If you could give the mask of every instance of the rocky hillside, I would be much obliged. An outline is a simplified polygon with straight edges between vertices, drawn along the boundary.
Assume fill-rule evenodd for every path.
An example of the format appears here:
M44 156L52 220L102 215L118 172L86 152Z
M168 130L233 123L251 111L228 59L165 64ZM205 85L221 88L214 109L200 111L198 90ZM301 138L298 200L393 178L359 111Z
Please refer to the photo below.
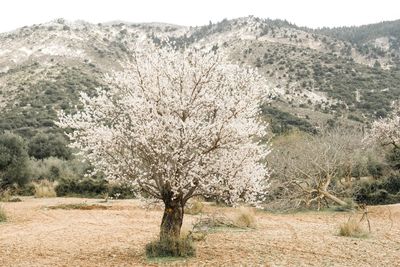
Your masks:
M33 136L37 131L59 132L53 122L57 110L71 111L77 108L79 91L94 92L95 87L102 87L102 75L112 70L121 70L121 62L130 58L132 45L135 41L147 38L160 45L164 45L167 39L180 49L191 45L223 51L232 62L257 67L260 73L266 77L276 93L274 101L263 106L264 115L271 121L272 129L277 134L295 127L305 131L314 132L325 125L332 126L336 123L361 126L377 117L385 116L391 109L390 104L400 96L400 59L398 21L360 27L312 30L298 27L285 21L257 19L251 16L198 27L186 27L159 23L139 24L119 22L92 24L80 21L70 22L60 19L47 23L25 27L0 35L0 131L13 130L27 137Z

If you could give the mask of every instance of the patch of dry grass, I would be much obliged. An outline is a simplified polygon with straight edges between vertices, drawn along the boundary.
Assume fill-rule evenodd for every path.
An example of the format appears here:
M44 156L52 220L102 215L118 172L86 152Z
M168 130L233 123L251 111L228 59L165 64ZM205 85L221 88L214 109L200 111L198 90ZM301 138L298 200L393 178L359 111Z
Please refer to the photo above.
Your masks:
M75 204L63 204L47 207L50 209L54 209L73 210L106 210L112 207L110 206L109 206L94 204L89 205L86 203L79 203Z
M369 235L368 234L361 226L360 222L354 219L350 219L350 220L340 225L339 231L339 235L341 236L350 237L355 237L359 238L362 237L366 237Z
M8 202L12 199L12 195L10 190L8 189L4 190L0 190L0 201L3 202Z
M203 212L204 205L201 201L196 199L186 204L185 211L186 214L195 215L197 215Z
M180 238L178 239L171 239L157 240L150 243L146 245L146 255L148 258L167 257L190 257L195 256L195 247L191 238Z
M234 223L237 227L244 228L255 228L255 215L253 210L249 208L246 208L242 207L237 210L237 213L234 219Z
M34 183L35 192L34 196L36 197L34 198L43 198L56 197L55 186L56 186L54 183L47 180L43 180L38 183Z

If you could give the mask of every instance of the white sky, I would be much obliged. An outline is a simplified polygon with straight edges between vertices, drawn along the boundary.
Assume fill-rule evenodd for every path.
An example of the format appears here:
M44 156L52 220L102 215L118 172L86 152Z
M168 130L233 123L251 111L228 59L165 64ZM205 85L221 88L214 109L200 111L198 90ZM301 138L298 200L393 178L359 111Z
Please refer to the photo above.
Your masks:
M300 26L318 27L327 26L342 26L359 25L383 21L400 19L400 0L239 0L140 0L12 0L0 0L0 32L9 31L22 26L43 23L58 18L64 18L68 20L76 20L80 19L95 23L116 20L131 22L163 22L191 26L208 24L209 21L217 22L225 18L234 18L252 15L263 18L276 18L285 19Z

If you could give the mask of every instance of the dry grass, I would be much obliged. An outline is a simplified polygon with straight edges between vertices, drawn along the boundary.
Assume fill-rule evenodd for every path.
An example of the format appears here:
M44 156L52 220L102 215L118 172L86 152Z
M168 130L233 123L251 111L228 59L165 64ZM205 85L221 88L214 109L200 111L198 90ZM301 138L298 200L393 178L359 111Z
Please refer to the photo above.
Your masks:
M199 200L194 200L186 204L185 211L186 214L195 215L197 215L203 212L204 206L204 204Z
M340 236L351 237L358 237L356 238L364 237L368 236L368 233L363 229L358 221L354 219L351 219L345 223L341 224L339 230L339 234Z
M245 208L244 207L237 209L237 213L233 221L236 226L242 228L255 228L255 215L253 210L249 208Z
M0 189L0 201L3 202L8 202L12 199L12 195L10 190L8 189L4 190L1 191Z
M89 205L86 203L80 203L76 204L63 204L47 207L50 209L55 209L74 210L106 210L112 207L110 206L109 206L94 204Z
M157 240L150 243L146 245L146 255L148 258L163 257L190 257L195 256L195 247L191 238L185 237L187 238L171 239Z
M55 197L57 196L55 190L55 183L51 182L47 180L43 180L38 183L34 183L35 191L35 195L34 193L35 198L44 198Z
M274 214L261 211L255 213L257 228L252 230L222 226L207 233L206 241L196 243L196 257L173 259L169 263L165 258L149 260L144 253L146 244L154 240L160 229L160 221L163 215L163 209L148 210L143 208L143 202L136 200L122 200L112 201L112 208L108 210L55 210L42 208L62 204L83 203L100 205L99 200L76 198L47 198L37 199L24 196L22 203L1 203L8 214L8 222L0 224L0 266L165 266L337 266L395 266L400 261L399 248L400 224L400 205L369 207L369 218L376 230L370 237L357 239L340 237L337 233L340 222L352 214L340 212L303 212L288 214ZM229 207L218 207L205 205L205 213L201 216L185 216L183 226L191 230L193 225L199 218L213 215L229 217L238 214L237 210ZM368 229L365 221L361 221L363 228Z

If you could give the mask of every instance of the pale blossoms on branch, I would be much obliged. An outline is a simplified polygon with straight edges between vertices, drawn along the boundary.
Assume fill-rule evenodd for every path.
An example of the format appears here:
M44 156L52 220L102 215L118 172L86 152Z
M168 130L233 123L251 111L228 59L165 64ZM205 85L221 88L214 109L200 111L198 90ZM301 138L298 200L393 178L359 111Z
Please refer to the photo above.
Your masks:
M371 131L367 137L367 141L377 141L380 145L385 146L391 145L395 148L400 148L400 103L398 102L394 104L394 110L391 115L386 118L380 119L374 122L372 125Z
M73 147L78 148L95 167L95 172L102 171L108 179L118 179L128 181L153 197L167 201L179 200L183 206L190 197L197 195L219 196L230 203L236 203L241 200L254 203L262 198L268 186L268 170L263 161L269 152L269 145L265 140L265 126L260 119L260 103L266 101L268 90L256 71L225 63L218 54L188 48L181 52L170 48L157 48L150 45L136 49L132 59L123 72L114 72L106 77L109 89L98 89L96 97L81 93L82 110L73 115L60 112L58 126L73 129L69 135Z

